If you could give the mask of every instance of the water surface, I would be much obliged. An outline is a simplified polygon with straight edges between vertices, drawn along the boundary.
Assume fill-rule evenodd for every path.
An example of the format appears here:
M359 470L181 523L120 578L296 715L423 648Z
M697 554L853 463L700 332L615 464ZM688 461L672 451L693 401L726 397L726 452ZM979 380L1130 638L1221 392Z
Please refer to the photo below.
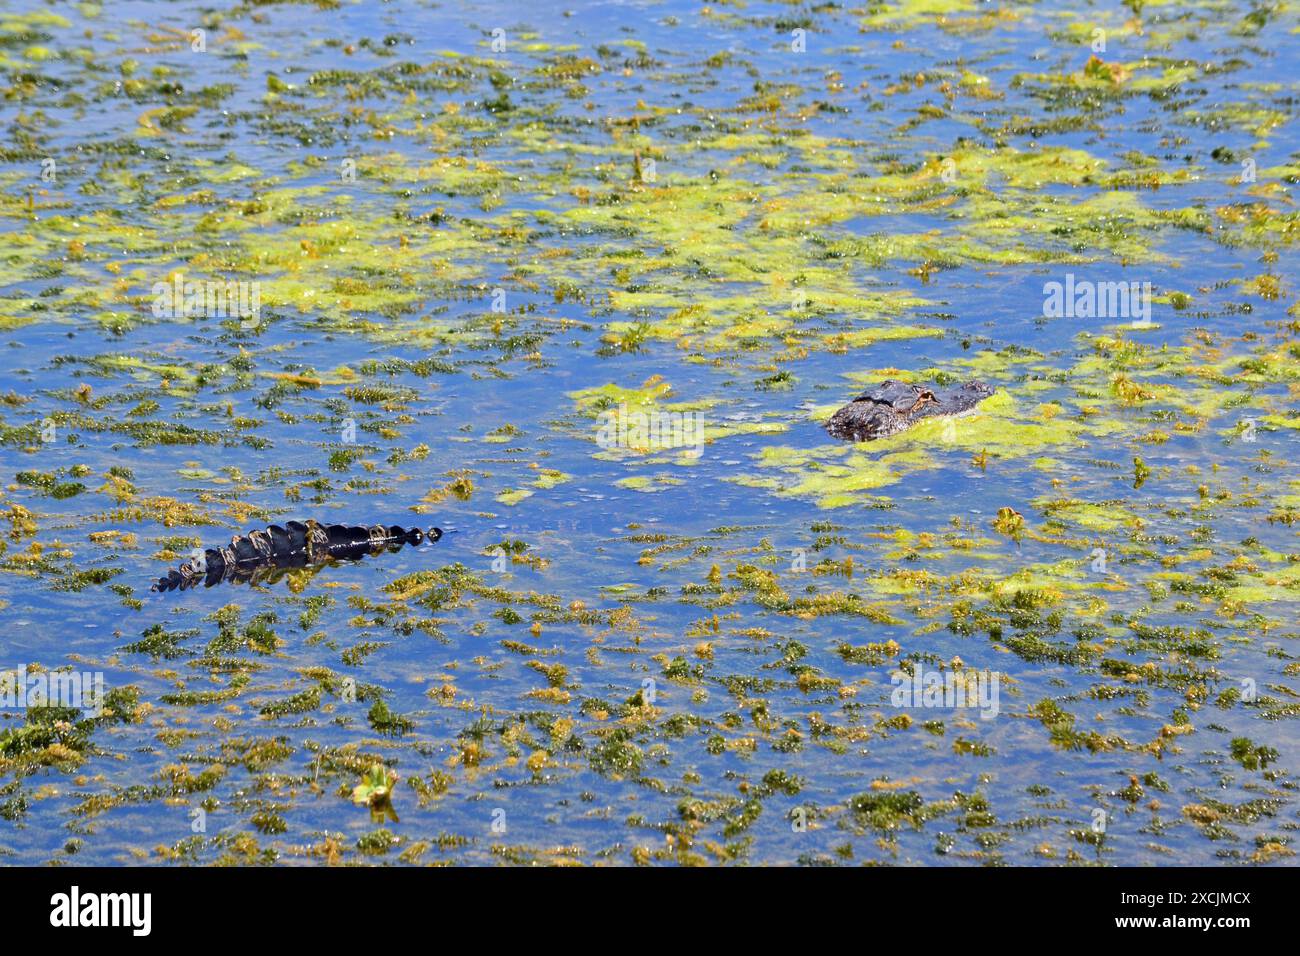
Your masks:
M2 668L104 675L106 709L0 708L0 860L12 863L259 863L1290 864L1295 826L1298 441L1296 30L1295 5L983 3L961 0L865 5L622 3L555 8L486 3L19 3L0 14L4 138L0 164L0 411ZM444 527L440 543L267 581L159 595L148 587L170 567L255 526L304 519ZM884 377L946 382L978 377L999 389L977 415L860 447L834 443L819 425L842 402ZM997 712L896 704L892 674L997 674ZM602 412L700 415L703 449L600 446ZM1045 317L1045 283L1150 283L1149 314ZM258 315L159 315L157 291L181 281L255 283Z

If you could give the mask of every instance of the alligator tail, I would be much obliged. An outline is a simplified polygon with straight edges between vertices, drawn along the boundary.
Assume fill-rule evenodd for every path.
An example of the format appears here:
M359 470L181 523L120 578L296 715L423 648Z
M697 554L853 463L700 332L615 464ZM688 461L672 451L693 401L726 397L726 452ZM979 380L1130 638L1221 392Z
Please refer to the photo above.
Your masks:
M396 550L407 544L415 546L425 541L435 542L441 538L443 532L435 527L425 532L417 528L406 529L400 526L350 526L338 524L325 525L309 519L304 522L292 521L232 538L230 546L206 550L159 579L150 590L158 591L184 590L202 583L209 587L222 581L252 576L263 568L303 566L336 559L357 560L365 556Z

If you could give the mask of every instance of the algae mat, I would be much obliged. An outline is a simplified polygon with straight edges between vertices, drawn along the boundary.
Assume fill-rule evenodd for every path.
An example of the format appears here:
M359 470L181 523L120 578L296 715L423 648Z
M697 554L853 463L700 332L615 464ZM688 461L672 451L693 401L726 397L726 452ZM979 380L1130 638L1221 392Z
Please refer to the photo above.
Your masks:
M19 3L0 13L0 356L0 671L0 862L1110 865L1294 863L1300 605L1300 308L1296 307L1299 11L1295 3L976 4L638 3L535 10L494 3ZM258 583L150 594L165 569L250 528L302 519L444 527L440 543L341 566L289 569ZM833 442L819 426L838 404L882 378L995 385L979 412L857 447Z

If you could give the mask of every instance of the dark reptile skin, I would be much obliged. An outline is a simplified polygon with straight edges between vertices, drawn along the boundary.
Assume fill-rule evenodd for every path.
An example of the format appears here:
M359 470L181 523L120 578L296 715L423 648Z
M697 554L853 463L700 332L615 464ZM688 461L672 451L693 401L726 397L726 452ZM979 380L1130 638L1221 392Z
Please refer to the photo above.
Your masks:
M443 535L439 528L430 528L426 533L417 528L406 529L400 526L348 526L339 524L327 525L309 519L304 522L293 521L234 537L228 547L205 550L202 562L186 562L159 579L151 589L155 591L184 590L202 584L209 586L226 581L248 581L280 569L296 567L333 560L357 560L367 555L400 549L404 544L418 545L424 541L435 542Z
M917 385L894 380L886 380L839 409L826 424L826 429L833 437L854 442L870 441L900 433L927 418L961 415L971 411L982 401L994 394L995 389L980 381L972 381L947 389L929 384Z

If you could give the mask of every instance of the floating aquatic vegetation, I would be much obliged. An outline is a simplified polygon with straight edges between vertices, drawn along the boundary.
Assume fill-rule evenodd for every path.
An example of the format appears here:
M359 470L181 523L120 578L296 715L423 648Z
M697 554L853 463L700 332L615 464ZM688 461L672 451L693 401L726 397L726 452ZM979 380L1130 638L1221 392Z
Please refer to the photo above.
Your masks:
M214 11L203 55L178 23L108 22L97 5L0 13L0 84L11 113L0 148L0 327L8 343L0 388L0 604L15 622L7 658L104 674L110 705L99 718L56 705L7 709L0 731L0 818L23 822L3 842L26 862L64 863L74 853L39 836L72 828L77 860L207 863L1118 863L1290 861L1283 820L1295 809L1287 746L1296 704L1298 349L1294 129L1292 11L1226 11L1216 4L1081 12L1053 4L902 0L863 8L673 7L613 38L539 8L498 40L453 12L437 38L379 34L318 5L239 5ZM434 556L402 552L321 575L290 568L279 585L149 603L138 583L186 560L218 529L278 524L306 511L331 524L356 514L415 512L451 529ZM821 423L848 397L885 378L944 385L979 377L998 390L969 417L930 421L866 447L827 442ZM997 672L1000 716L894 705L895 677ZM1148 316L1049 309L1046 286L1137 282ZM970 52L959 65L945 52L947 32Z
M392 803L393 788L399 780L398 776L382 764L376 764L368 770L362 782L352 789L352 799L355 804L369 806L372 821L377 823L390 822L396 823L400 822Z

